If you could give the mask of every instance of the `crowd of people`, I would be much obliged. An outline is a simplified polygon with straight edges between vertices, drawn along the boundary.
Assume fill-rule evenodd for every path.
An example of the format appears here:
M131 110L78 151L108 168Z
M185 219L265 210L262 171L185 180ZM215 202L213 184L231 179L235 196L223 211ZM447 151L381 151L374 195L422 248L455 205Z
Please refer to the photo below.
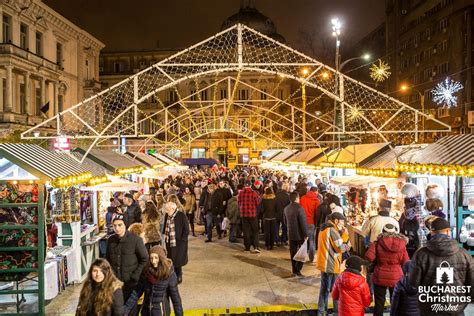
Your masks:
M383 315L387 293L391 300L391 315L428 315L428 306L417 300L417 287L436 284L436 268L443 260L455 268L454 285L473 285L473 265L471 256L451 238L450 225L444 218L433 213L425 225L415 225L420 219L412 214L410 206L414 199L405 200L406 210L399 222L390 215L390 207L381 202L378 215L366 220L362 229L368 241L364 259L352 254L346 220L339 197L329 191L319 178L313 184L303 177L292 179L281 173L257 168L237 168L229 171L222 167L204 170L192 169L155 183L148 192L115 193L105 216L108 236L105 257L93 262L82 290L77 314L84 315L138 315L141 308L141 315L169 315L172 303L175 315L183 315L183 310L178 285L183 282L183 268L188 262L188 236L197 237L195 227L200 224L205 228L203 234L206 244L228 236L229 243L243 242L243 252L261 253L260 234L264 236L262 243L268 252L277 247L287 247L290 253L292 274L296 277L302 277L303 262L294 257L302 246L307 245L308 262L321 272L318 306L318 315L329 314L328 301L332 295L334 315L364 315L364 311L374 300L374 315ZM429 241L414 240L412 225L416 229L426 229ZM465 306L461 304L457 312L461 313ZM142 294L144 300L139 304Z

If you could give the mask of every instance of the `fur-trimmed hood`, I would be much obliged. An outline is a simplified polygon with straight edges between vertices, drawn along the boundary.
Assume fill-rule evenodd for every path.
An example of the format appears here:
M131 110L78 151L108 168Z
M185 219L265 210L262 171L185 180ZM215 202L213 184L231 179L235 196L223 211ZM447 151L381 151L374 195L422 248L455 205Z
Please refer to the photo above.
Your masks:
M273 194L265 194L261 197L264 199L275 199L276 195L275 197L275 194L271 193Z
M408 238L405 236L401 234L395 233L381 233L377 239L377 243L387 251L392 252L398 252L403 250L408 242Z

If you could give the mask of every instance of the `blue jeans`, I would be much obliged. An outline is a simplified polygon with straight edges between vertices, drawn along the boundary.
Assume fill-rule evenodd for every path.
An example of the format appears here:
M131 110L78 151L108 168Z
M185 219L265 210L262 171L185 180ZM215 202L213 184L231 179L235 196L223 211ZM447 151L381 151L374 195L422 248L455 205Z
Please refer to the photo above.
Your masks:
M212 240L212 230L215 225L216 227L217 233L220 239L222 233L221 228L222 221L222 217L208 213L206 216L207 234L207 238L208 240Z
M327 315L328 298L332 291L335 282L339 274L321 272L321 282L319 298L318 305L318 311L317 315ZM337 316L337 301L333 301L333 305L334 315Z
M315 252L316 248L315 243L315 231L316 233L315 225L313 224L308 224L307 227L307 234L309 238L308 241L309 260L310 262L314 260L315 256Z

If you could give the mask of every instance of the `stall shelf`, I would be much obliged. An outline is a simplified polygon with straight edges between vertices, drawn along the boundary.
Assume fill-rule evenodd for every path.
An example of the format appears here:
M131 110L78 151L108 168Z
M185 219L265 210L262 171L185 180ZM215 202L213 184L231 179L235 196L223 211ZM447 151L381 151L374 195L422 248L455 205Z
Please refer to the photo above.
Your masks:
M8 241L3 239L0 251L1 262L0 267L0 280L7 281L13 281L15 285L14 289L7 288L0 291L0 301L11 301L12 295L15 308L13 315L24 314L21 305L27 300L36 301L38 308L32 313L28 311L28 315L44 315L45 288L47 284L58 287L58 283L52 283L45 275L45 195L45 185L73 184L87 179L91 176L82 168L39 146L31 144L13 144L5 143L0 145L0 163L2 171L0 175L0 183L2 193L0 197L1 220L0 225L0 239L9 237ZM9 311L2 311L2 315L9 315Z

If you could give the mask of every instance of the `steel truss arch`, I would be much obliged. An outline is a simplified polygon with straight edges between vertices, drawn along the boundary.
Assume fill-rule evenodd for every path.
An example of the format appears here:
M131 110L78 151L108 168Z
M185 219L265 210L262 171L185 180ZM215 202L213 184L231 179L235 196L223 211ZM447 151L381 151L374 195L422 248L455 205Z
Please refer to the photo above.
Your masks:
M363 141L368 137L397 142L401 136L407 142L417 141L419 133L432 132L451 132L451 127L404 103L363 84L315 60L244 25L237 24L221 32L143 70L123 81L71 107L28 130L20 135L25 139L46 139L60 136L76 139L93 139L88 151L101 140L119 137L152 138L156 135L146 133L140 127L140 123L157 119L155 125L168 130L168 123L162 121L161 113L169 114L173 106L163 104L152 114L143 115L140 105L152 96L165 90L174 88L183 83L208 75L236 74L236 78L231 77L230 81L234 81L233 93L228 95L227 111L239 102L234 103L235 87L246 84L239 81L240 74L246 72L258 73L264 76L276 76L297 81L300 85L314 89L334 100L337 105L337 112L324 114L325 119L318 117L299 106L291 100L280 100L269 109L256 108L259 118L267 111L267 118L275 114L281 103L293 110L311 118L310 122L296 128L293 111L292 126L293 130L298 129L303 141L307 138L312 142L328 136L337 135L353 135ZM187 115L172 119L180 124L185 120L191 121L190 126L195 124L185 98L180 98L177 103L186 109ZM323 133L311 132L312 125L316 121L324 124ZM286 145L292 148L297 141L294 136L290 139L284 139ZM429 128L422 130L422 118L430 122ZM200 101L198 112L205 117L204 107ZM301 75L302 68L307 68L310 74L306 77ZM273 119L275 124L284 118ZM281 112L280 116L289 115Z

